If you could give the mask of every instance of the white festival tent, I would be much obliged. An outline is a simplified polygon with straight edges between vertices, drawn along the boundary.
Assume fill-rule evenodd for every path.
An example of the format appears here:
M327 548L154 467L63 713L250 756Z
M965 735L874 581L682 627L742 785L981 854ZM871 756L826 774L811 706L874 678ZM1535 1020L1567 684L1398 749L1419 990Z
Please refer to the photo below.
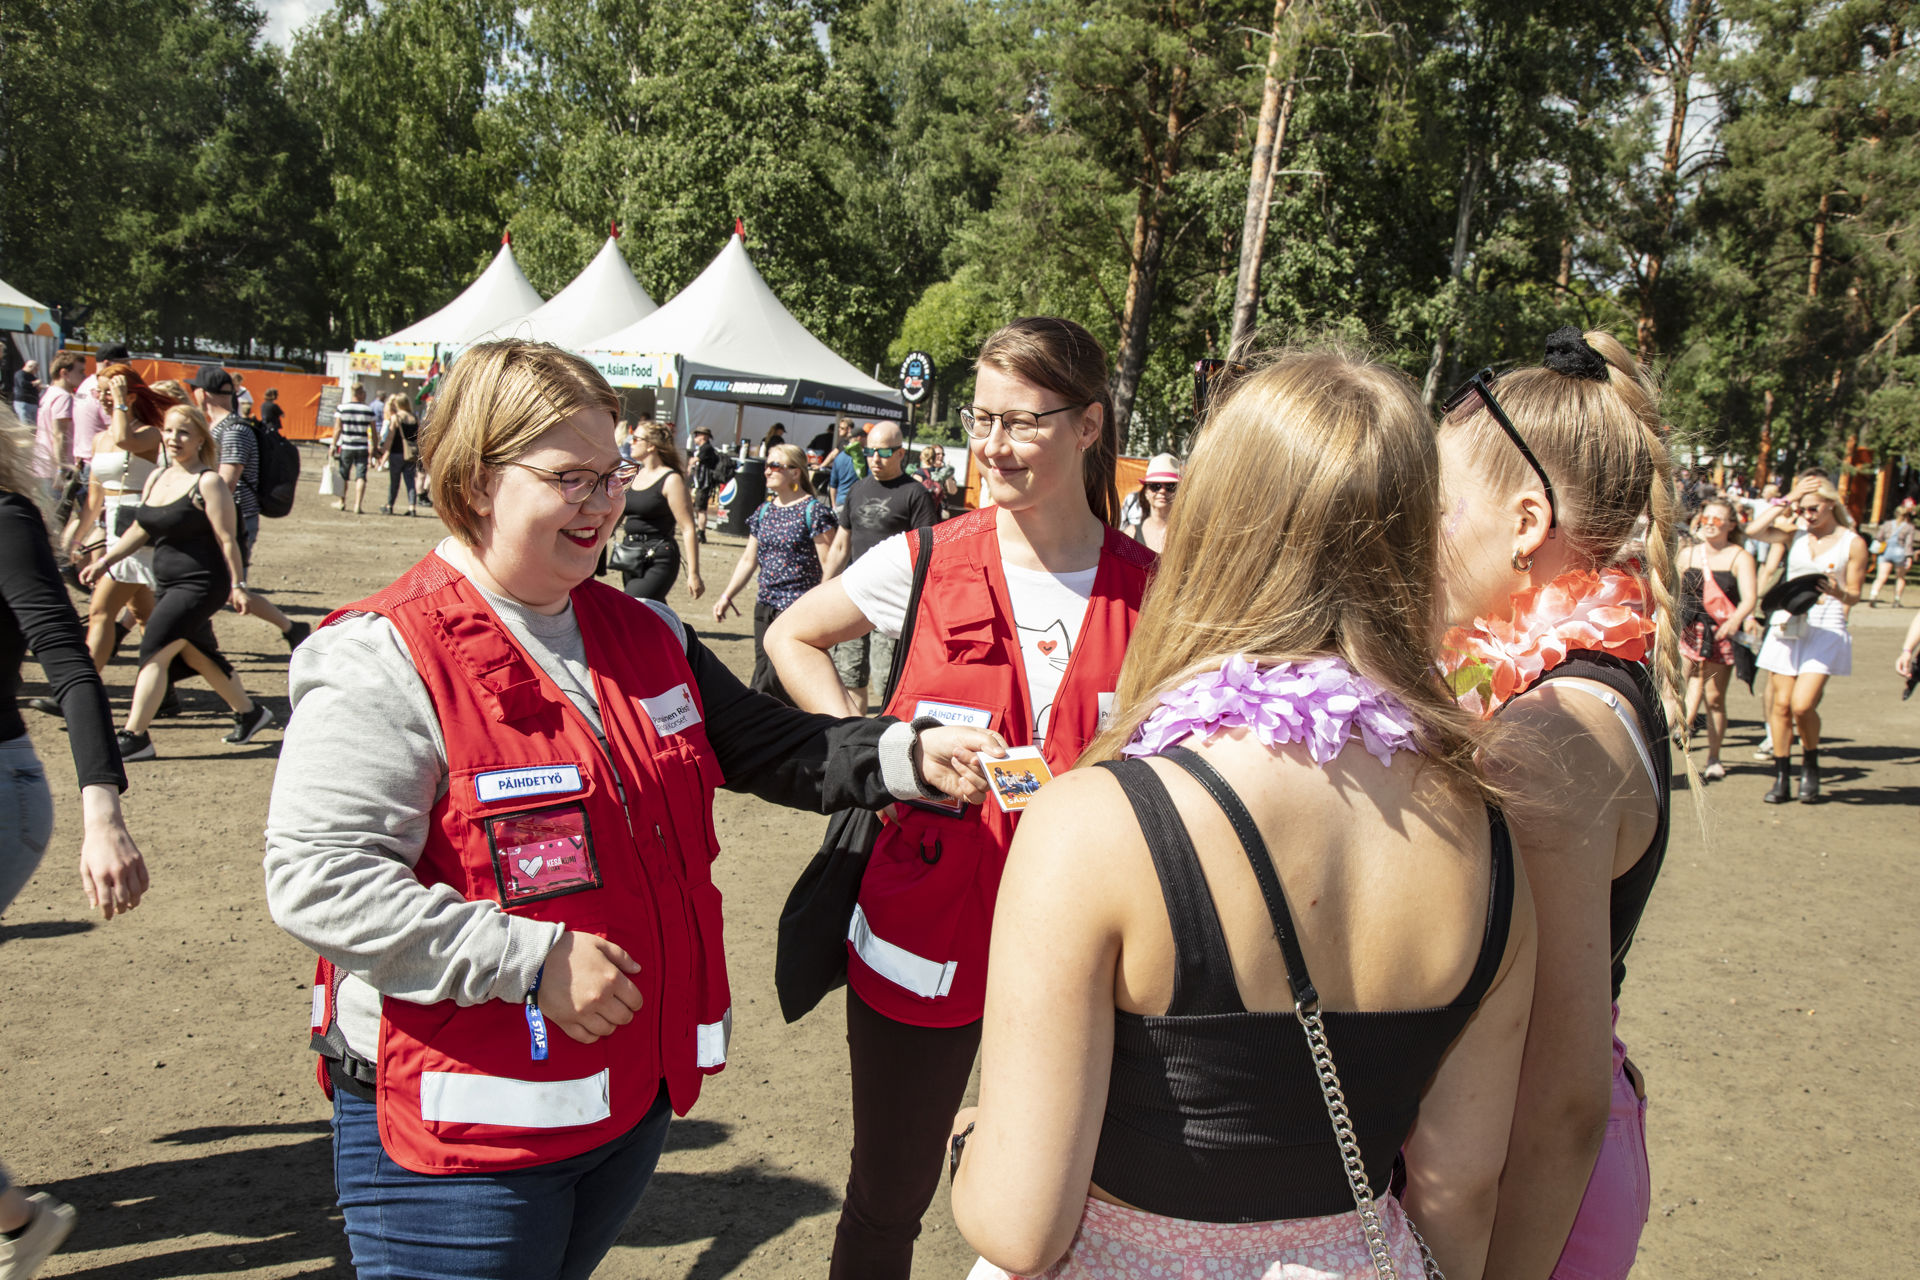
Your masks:
M38 360L43 382L51 376L47 371L60 346L60 331L54 320L51 309L3 281L0 281L0 330L5 332L23 360Z
M543 307L543 299L526 279L512 253L510 236L503 234L501 247L491 265L464 291L440 310L381 340L379 345L400 344L459 347L505 329Z
M600 335L628 327L660 309L637 279L617 247L617 231L573 281L533 312L513 322L496 327L494 336L523 338L552 343L575 352Z
M808 417L905 420L906 412L900 391L874 380L831 350L788 312L753 265L737 231L710 265L667 303L638 323L592 338L581 347L618 386L638 382L620 371L635 364L629 357L673 356L679 409L676 416L683 431L702 426L713 429L717 440L732 440L738 431L758 436L773 423ZM789 429L788 440L804 444L811 430Z

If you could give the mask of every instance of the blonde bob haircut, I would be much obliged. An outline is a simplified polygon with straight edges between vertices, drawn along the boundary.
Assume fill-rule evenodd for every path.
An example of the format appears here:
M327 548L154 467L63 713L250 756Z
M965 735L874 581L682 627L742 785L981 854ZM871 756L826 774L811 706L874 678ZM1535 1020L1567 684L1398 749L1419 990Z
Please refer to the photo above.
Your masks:
M601 411L618 421L619 400L612 388L590 363L551 344L512 339L477 344L462 351L430 411L418 439L420 456L429 477L436 513L459 540L470 546L480 539L482 521L472 503L485 474L509 465L528 451L543 434L581 411Z
M161 423L162 429L177 421L186 423L198 436L199 446L197 451L198 459L203 466L210 468L218 466L219 449L205 414L195 406L184 404L177 404L165 410Z
M1403 374L1336 346L1284 351L1237 379L1210 411L1185 469L1158 567L1144 600L1118 682L1113 720L1086 750L1083 763L1115 758L1165 692L1236 654L1262 665L1335 656L1396 695L1414 716L1420 749L1445 783L1460 793L1489 794L1474 758L1487 730L1460 708L1435 673L1440 630L1438 456L1431 424L1412 382Z

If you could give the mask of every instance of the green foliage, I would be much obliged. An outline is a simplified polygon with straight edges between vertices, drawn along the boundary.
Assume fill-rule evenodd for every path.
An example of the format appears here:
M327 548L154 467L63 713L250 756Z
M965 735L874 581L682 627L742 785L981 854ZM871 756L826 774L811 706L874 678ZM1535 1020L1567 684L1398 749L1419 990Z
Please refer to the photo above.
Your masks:
M282 54L260 43L261 13L249 0L50 0L0 8L0 275L136 341L320 348L386 333L445 303L489 260L505 227L534 285L550 295L581 269L615 220L635 274L664 302L708 263L740 216L757 266L799 319L863 369L923 348L936 359L941 417L964 399L980 339L1013 316L1043 311L1080 319L1109 345L1134 452L1182 448L1192 431L1191 364L1226 345L1273 0L680 0L337 0ZM1895 0L1570 0L1548 9L1518 0L1293 0L1279 26L1279 74L1291 88L1263 250L1258 335L1266 347L1336 333L1445 389L1472 367L1534 361L1543 333L1565 322L1609 328L1658 359L1669 414L1687 448L1752 459L1766 423L1780 463L1839 459L1849 438L1885 452L1920 449L1920 249L1908 224L1920 197L1914 6Z

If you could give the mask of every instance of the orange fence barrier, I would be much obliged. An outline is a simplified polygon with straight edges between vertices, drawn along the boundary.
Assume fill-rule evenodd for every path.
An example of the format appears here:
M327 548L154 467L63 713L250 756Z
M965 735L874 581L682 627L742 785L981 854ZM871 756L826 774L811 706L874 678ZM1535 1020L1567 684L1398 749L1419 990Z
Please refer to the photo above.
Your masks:
M254 415L258 416L268 390L276 390L283 414L282 435L289 440L318 440L328 438L333 429L319 426L317 420L322 388L336 385L335 380L325 375L252 369L231 369L253 396ZM199 367L198 363L136 358L131 362L148 384L170 378L187 383ZM94 372L95 362L90 354L87 358L88 374Z

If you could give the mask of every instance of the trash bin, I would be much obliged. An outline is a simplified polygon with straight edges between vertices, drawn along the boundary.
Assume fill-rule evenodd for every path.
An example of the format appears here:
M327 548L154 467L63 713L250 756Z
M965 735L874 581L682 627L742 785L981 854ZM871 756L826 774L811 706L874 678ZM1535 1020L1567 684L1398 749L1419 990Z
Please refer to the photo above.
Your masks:
M748 536L747 519L764 502L766 495L766 482L764 459L748 458L738 461L735 473L729 486L733 491L732 501L726 505L727 517L724 531L737 536Z

